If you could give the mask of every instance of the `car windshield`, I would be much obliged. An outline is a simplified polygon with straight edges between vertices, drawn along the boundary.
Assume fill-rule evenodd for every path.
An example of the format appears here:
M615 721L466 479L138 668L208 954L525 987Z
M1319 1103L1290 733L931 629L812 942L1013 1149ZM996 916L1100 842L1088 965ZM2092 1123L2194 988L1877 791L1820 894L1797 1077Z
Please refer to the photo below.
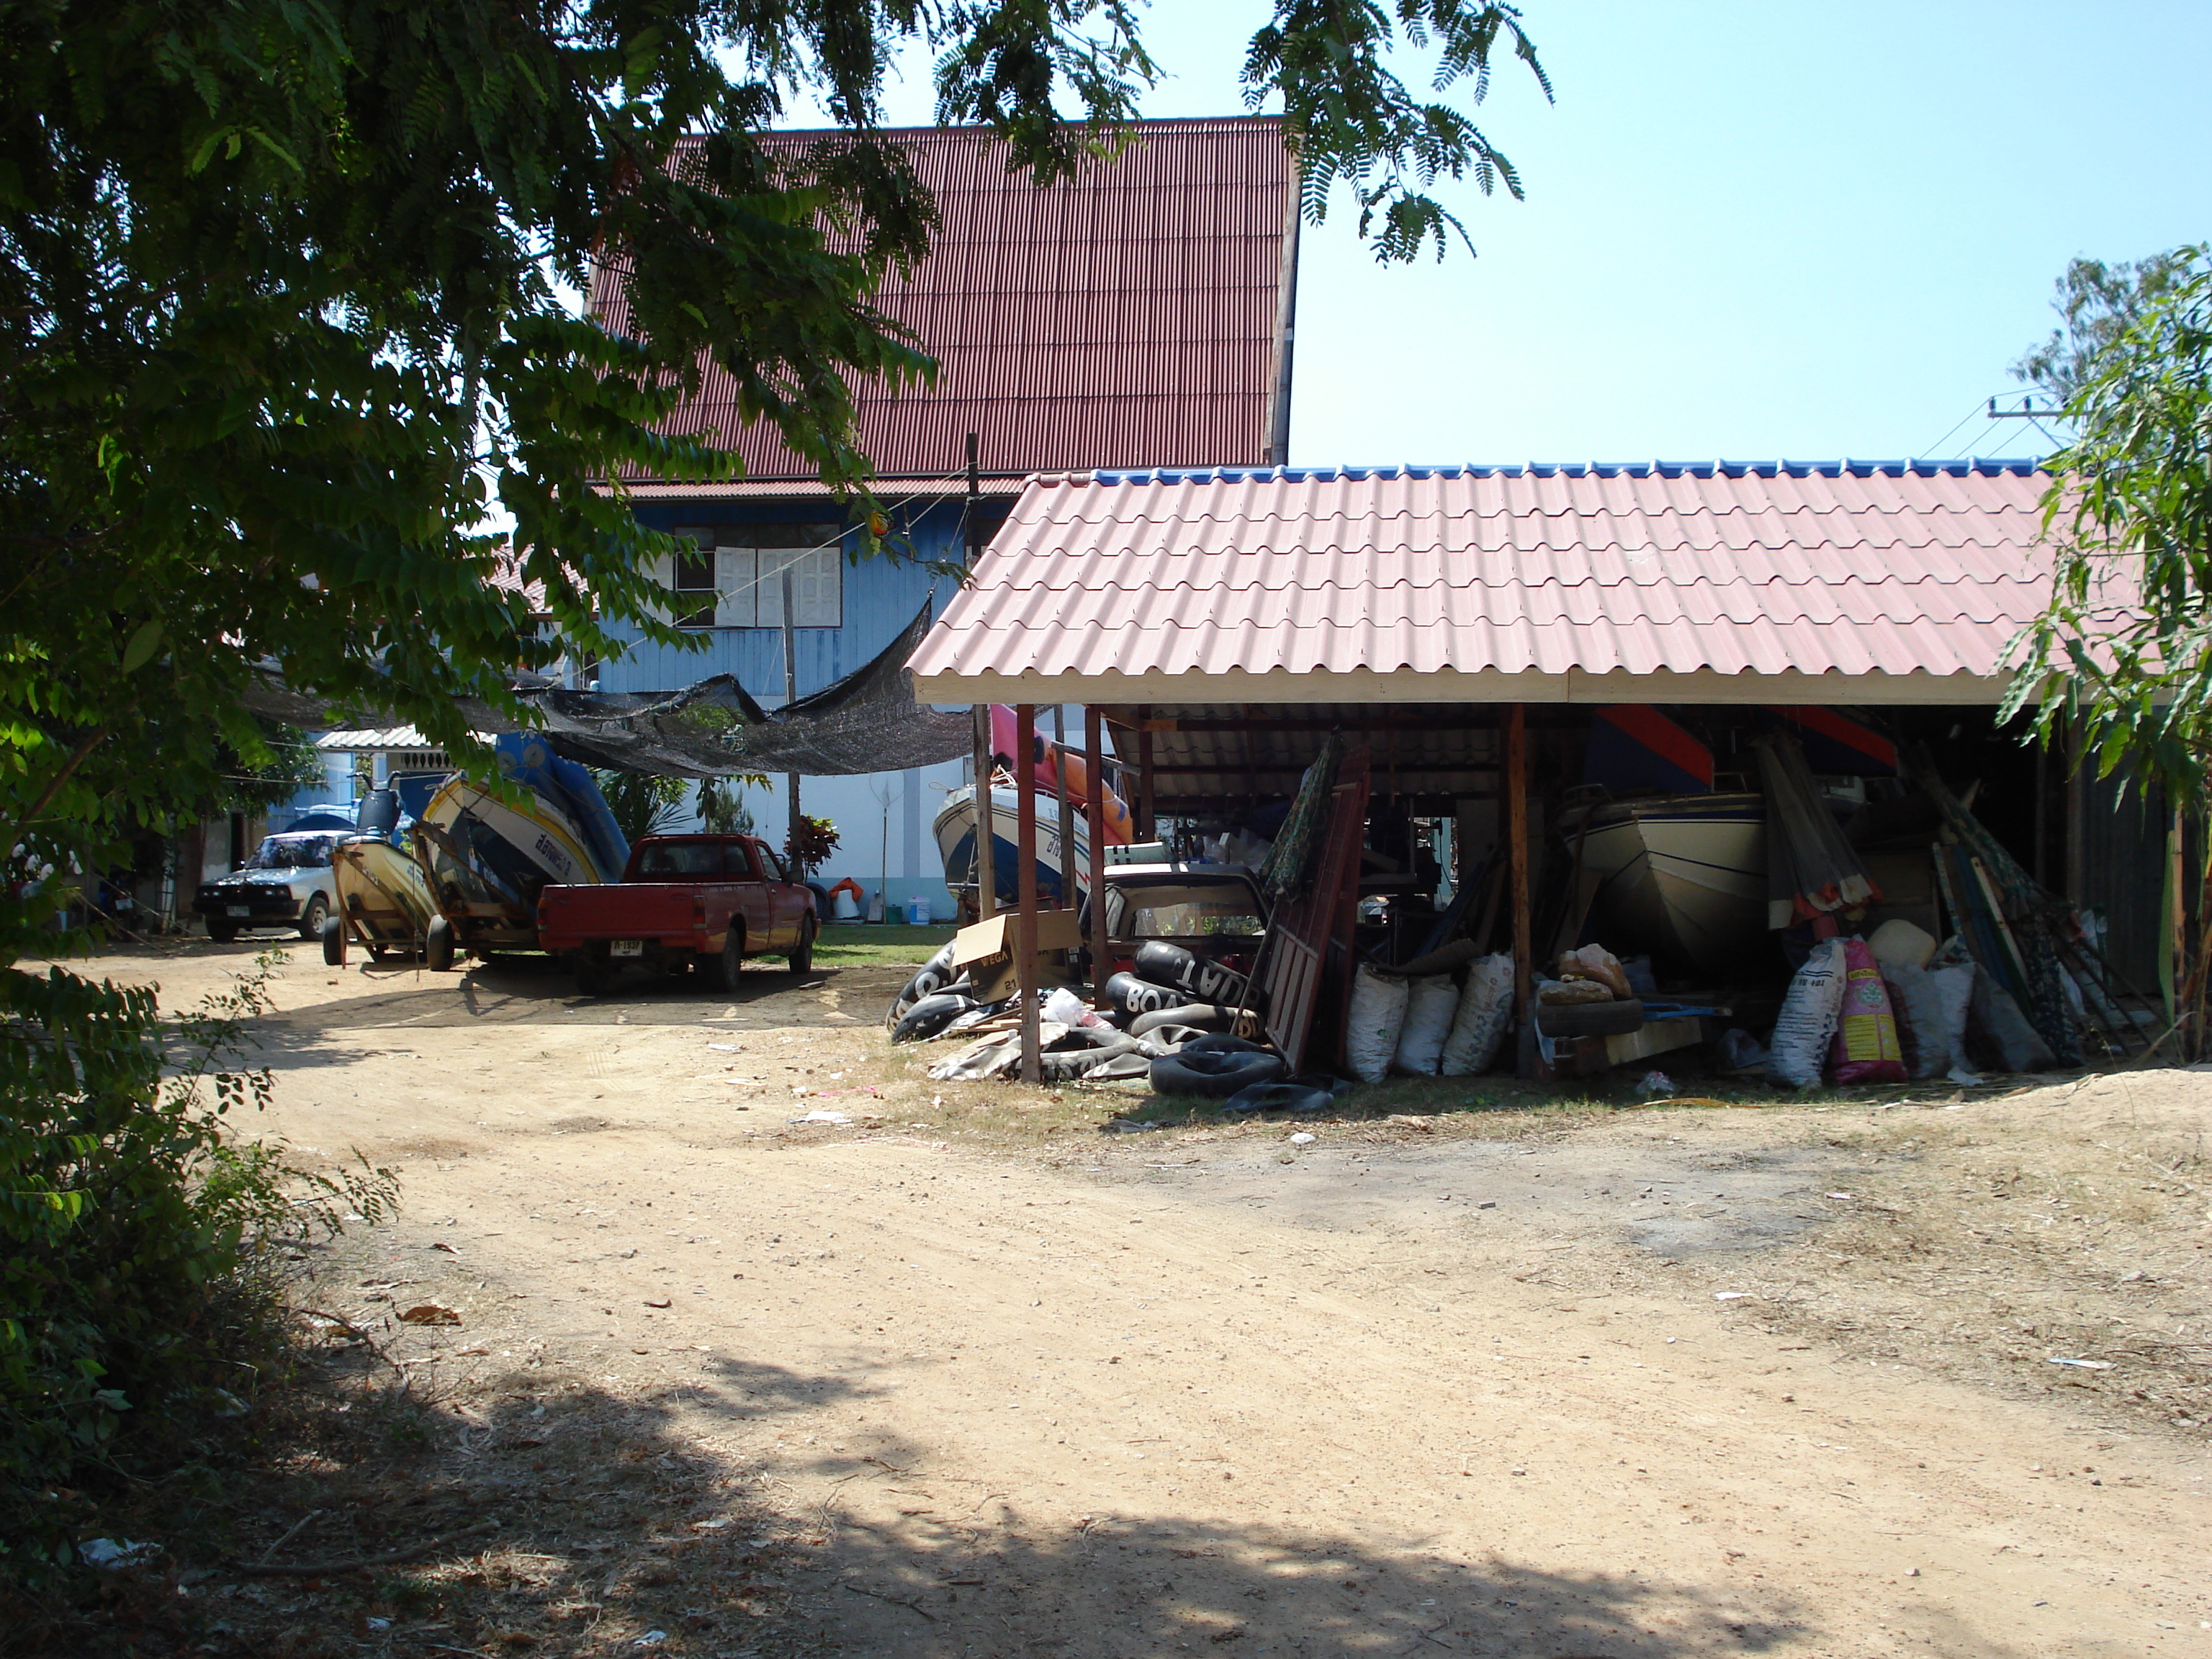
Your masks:
M1121 939L1163 938L1182 936L1252 936L1263 932L1252 890L1242 882L1151 883L1127 887L1110 883L1108 890L1108 921L1110 935Z
M249 869L321 868L330 866L335 837L324 836L295 837L278 836L265 837L243 867Z

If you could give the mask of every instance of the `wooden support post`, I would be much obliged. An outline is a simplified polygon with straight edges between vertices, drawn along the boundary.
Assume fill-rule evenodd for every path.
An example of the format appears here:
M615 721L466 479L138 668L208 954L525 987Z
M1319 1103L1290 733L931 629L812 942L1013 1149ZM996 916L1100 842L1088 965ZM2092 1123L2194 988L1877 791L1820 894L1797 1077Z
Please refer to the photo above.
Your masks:
M1086 776L1085 811L1089 828L1090 926L1093 1005L1103 1012L1109 1006L1104 986L1109 974L1104 879L1105 838L1103 832L1103 732L1100 712L1094 704L1085 708L1085 752Z
M1055 746L1054 784L1057 805L1061 872L1060 906L1064 908L1077 909L1078 871L1073 824L1074 805L1066 787L1065 712L1064 705L1054 704L1053 713L1053 735Z
M975 705L974 767L975 781L973 799L975 857L974 872L976 885L976 921L988 921L995 912L995 858L991 787L993 745L990 705Z
M1139 796L1137 806L1137 839L1142 842L1156 839L1154 816L1154 781L1152 759L1152 734L1148 728L1149 708L1140 706L1135 710L1137 737L1137 763L1139 773Z
M1525 704L1510 704L1506 712L1504 764L1506 785L1507 843L1509 851L1516 1014L1524 1024L1528 1020L1533 963L1531 959L1533 924L1528 828L1528 767Z
M1018 705L1015 764L1017 804L1018 911L1015 945L1018 994L1020 999L1020 1080L1035 1085L1042 1080L1036 975L1038 893L1036 878L1036 801L1030 762L1035 745L1035 707Z

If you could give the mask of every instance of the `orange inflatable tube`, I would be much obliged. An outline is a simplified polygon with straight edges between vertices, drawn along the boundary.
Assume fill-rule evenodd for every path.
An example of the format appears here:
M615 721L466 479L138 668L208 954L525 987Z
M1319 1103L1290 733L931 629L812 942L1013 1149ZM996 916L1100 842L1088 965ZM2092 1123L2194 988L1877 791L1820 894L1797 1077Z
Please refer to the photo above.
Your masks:
M1027 779L1037 792L1050 797L1062 786L1079 812L1085 811L1088 798L1089 769L1085 757L1065 750L1040 732L1036 732ZM1133 817L1125 801L1102 782L1103 838L1105 845L1128 845L1133 841ZM1024 775L1016 757L1018 737L1018 718L1011 706L994 705L991 713L994 755L1007 758L1018 780Z

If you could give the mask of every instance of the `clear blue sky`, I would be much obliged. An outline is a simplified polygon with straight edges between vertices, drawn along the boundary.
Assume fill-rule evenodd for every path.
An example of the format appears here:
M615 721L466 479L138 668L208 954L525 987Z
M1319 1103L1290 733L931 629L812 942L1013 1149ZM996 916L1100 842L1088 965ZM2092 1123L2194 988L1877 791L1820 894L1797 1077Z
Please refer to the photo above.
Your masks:
M1304 233L1291 447L1294 463L2024 454L2048 447L2021 422L1958 422L1990 394L2013 387L2006 367L2051 326L2051 284L2075 253L2120 260L2212 235L2212 6L2203 0L2102 0L2089 7L2034 0L1674 5L1633 0L1524 0L1523 12L1559 92L1548 108L1524 75L1505 68L1478 119L1522 169L1528 200L1456 197L1480 258L1379 269L1340 216ZM1239 113L1242 44L1267 10L1249 0L1160 0L1143 15L1145 37L1170 76L1146 102L1152 116ZM899 119L927 120L927 86L912 85L894 103Z

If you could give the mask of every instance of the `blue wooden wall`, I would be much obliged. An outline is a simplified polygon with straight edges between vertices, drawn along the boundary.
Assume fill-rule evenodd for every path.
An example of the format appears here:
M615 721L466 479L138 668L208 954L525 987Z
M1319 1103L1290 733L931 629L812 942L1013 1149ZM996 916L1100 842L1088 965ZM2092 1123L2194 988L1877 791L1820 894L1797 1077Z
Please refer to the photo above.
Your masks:
M957 500L894 511L892 522L912 544L903 558L852 556L858 537L847 533L842 626L836 629L800 628L794 630L798 693L809 696L866 664L890 643L926 602L939 612L955 591L956 579L926 568L925 560L962 561L963 503ZM782 634L779 628L702 629L704 648L692 653L634 641L624 657L601 664L599 684L604 691L669 691L721 672L733 675L765 708L775 708L783 702ZM635 508L640 522L659 531L691 526L836 521L844 516L830 497L755 501L651 501Z

